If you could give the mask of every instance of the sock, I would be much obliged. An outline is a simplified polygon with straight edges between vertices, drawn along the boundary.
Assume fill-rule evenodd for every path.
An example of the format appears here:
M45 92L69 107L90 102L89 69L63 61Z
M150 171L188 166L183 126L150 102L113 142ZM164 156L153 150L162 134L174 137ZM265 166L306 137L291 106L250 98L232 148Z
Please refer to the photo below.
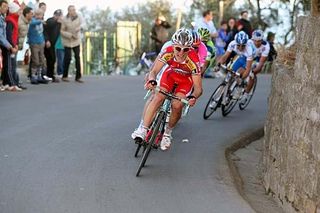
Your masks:
M165 130L164 135L171 136L172 132L172 128L171 128L167 125Z
M139 124L138 128L143 128L143 121L142 118Z
M149 129L149 128L143 125L140 127L145 131L147 132Z

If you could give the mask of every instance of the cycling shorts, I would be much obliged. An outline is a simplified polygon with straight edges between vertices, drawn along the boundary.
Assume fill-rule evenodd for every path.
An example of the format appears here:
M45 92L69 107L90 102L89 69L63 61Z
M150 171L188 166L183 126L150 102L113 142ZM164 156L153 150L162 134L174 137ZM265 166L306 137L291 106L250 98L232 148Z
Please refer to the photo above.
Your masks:
M163 88L169 92L172 91L175 82L178 86L175 91L175 94L180 93L184 94L185 96L189 95L193 87L192 75L183 75L179 73L176 72L169 67L167 67L167 68L162 74L160 80L160 87Z
M244 68L245 70L246 66L247 58L244 56L236 56L234 61L232 62L231 69L236 72L239 72L237 71L241 68Z

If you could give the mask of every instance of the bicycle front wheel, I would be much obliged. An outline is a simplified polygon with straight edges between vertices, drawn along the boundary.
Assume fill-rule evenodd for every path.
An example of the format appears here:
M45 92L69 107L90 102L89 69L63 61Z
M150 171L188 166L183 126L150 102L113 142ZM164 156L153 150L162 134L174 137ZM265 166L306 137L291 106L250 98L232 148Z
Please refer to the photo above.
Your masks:
M136 177L138 177L140 173L142 168L143 168L150 153L151 149L153 146L158 135L161 124L164 120L165 112L161 111L157 117L155 123L154 128L149 131L152 131L152 135L151 135L149 140L147 144L146 150L144 151L143 156L141 160L138 168L136 173Z
M224 84L220 84L213 93L210 98L206 106L203 114L203 118L206 120L207 119L214 113L221 103L221 99L225 86Z
M245 101L244 101L240 103L239 102L239 106L240 110L244 110L249 104L254 94L256 88L257 82L257 78L255 75L254 80L254 82L253 87L252 87L250 92L249 92L248 96Z
M230 91L230 86L228 89L227 97L225 97L229 100L224 104L222 104L222 115L225 117L226 116L232 111L236 104L238 100L239 99L234 99L232 95L237 90L238 86L237 83ZM233 83L235 83L234 81Z

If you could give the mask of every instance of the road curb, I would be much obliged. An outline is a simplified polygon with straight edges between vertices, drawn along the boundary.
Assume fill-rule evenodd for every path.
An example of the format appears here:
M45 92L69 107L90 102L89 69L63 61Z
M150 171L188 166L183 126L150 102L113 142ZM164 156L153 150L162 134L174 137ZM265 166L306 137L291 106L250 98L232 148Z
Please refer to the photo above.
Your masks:
M230 172L234 183L238 192L247 202L250 206L254 209L244 192L243 185L243 180L239 172L237 167L232 159L232 157L233 153L242 148L259 139L263 137L264 135L264 127L261 127L254 130L249 133L241 135L233 144L225 149L225 157L227 161L229 169Z

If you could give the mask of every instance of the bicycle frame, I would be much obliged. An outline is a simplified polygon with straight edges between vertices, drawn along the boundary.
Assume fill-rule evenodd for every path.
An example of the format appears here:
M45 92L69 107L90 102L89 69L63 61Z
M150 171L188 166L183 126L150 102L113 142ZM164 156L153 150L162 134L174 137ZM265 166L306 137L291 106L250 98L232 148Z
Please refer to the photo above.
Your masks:
M227 72L226 76L223 81L223 84L227 85L224 87L222 100L222 104L225 105L227 100L226 99L228 92L229 89L231 89L232 91L236 84L236 81L232 81L233 80L240 76L240 74L232 70L226 66L222 65L221 66L222 71L226 71ZM229 86L230 82L232 82L231 86L230 84Z
M161 140L164 132L166 118L169 113L170 107L171 109L171 104L172 100L177 100L187 105L187 106L184 111L185 111L187 112L189 107L188 102L187 100L183 99L178 97L173 94L177 86L175 84L171 92L169 93L160 89L160 87L156 87L156 91L166 96L165 100L164 101L159 109L155 118L154 121L156 121L158 117L161 112L164 112L163 121L161 122L161 126L159 130L159 134L154 144L157 146ZM149 140L151 135L152 135L152 131L147 132L146 141L147 144ZM150 129L152 130L154 128L155 122L153 122ZM145 98L148 97L148 93L152 90L149 90ZM183 112L183 113L184 114L186 112Z

